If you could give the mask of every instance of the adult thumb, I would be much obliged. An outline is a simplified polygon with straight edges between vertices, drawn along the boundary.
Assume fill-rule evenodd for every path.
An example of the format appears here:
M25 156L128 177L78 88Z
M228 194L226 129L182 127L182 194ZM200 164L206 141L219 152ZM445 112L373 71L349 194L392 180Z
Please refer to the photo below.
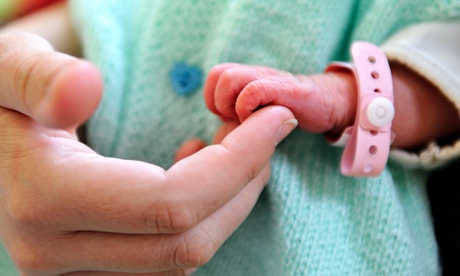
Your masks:
M48 127L68 129L83 123L93 113L100 101L103 87L101 74L96 67L89 62L54 51L52 47L47 41L40 37L32 34L11 32L0 35L0 106L20 112L32 118L41 124Z

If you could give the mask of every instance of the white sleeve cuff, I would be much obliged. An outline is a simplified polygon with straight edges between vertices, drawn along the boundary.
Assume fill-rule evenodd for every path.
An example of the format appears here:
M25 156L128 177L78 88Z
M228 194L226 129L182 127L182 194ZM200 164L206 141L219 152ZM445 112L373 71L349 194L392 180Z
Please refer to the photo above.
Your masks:
M382 47L390 62L397 62L405 65L415 72L424 77L443 92L448 99L458 108L460 117L460 21L447 21L443 22L434 22L415 25L404 30L389 39ZM417 154L400 150L392 150L390 157L398 160L410 167L432 169L446 164L460 156L460 136L453 144L447 145L441 147L434 142L430 143L427 147Z

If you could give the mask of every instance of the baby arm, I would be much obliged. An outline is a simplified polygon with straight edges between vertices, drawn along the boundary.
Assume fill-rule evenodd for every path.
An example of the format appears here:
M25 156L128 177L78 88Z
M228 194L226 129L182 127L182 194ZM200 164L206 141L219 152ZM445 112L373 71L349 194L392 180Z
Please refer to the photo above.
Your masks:
M324 133L338 136L347 126L352 126L355 119L357 104L357 90L354 77L349 71L332 72L307 76L303 75L296 75L271 68L228 63L216 66L210 72L205 88L205 100L209 109L223 118L244 120L253 112L261 107L271 105L281 105L287 107L293 112L299 123L299 127L309 132ZM432 139L438 139L460 132L460 120L456 108L435 86L407 67L395 62L391 64L394 90L395 114L392 130L396 137L392 145L396 147L409 149L422 146Z
M353 123L353 118L352 110L356 109L356 103L355 96L350 92L354 85L353 75L345 73L337 73L313 75L309 76L297 75L271 68L229 63L216 66L210 72L205 88L205 100L209 109L223 118L236 119L243 121L252 113L261 107L271 105L280 105L288 107L299 121L299 127L307 131L320 133L342 128Z

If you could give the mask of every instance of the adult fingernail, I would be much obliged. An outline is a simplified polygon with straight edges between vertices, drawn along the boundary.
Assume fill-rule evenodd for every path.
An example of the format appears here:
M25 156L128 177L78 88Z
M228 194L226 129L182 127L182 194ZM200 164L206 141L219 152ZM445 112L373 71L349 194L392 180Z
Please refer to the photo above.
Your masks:
M275 137L275 144L278 145L283 139L287 137L287 135L293 131L297 126L298 125L298 121L294 118L283 122L283 123L279 129Z

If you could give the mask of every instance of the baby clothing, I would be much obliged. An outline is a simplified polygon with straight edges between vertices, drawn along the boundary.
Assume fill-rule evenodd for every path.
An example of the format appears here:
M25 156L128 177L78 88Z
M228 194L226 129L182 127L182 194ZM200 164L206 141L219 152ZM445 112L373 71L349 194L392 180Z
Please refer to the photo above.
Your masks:
M168 0L104 1L75 0L70 2L74 21L83 43L85 56L100 68L105 78L105 94L98 111L88 124L89 144L102 155L146 161L168 168L172 163L173 155L180 144L190 138L198 137L210 142L220 121L206 109L201 91L207 71L214 65L223 62L235 62L272 67L298 74L319 73L333 60L349 60L349 48L352 41L363 40L385 46L390 59L409 60L403 54L412 51L394 46L403 39L391 40L392 35L409 26L422 22L453 19L460 15L460 3L434 0L398 1L307 0L303 1L208 0L196 1L187 0L175 1ZM272 159L272 175L269 183L249 217L216 254L209 264L198 270L197 275L433 275L439 274L438 255L425 187L427 173L419 168L437 166L438 155L433 163L433 150L428 148L418 155L399 151L393 153L398 160L391 160L379 178L353 178L340 175L339 165L342 149L330 147L321 135L296 130L279 145ZM458 155L455 145L449 145L452 153L445 161ZM460 101L452 95L458 107Z
M221 121L205 107L202 90L207 71L217 63L230 62L268 66L298 74L321 73L328 63L335 60L349 61L349 47L353 41L362 40L381 45L390 60L397 60L417 69L423 75L429 75L431 68L426 64L437 64L437 59L427 59L431 48L422 41L434 30L426 27L401 36L393 36L407 27L423 22L458 19L460 15L460 1L418 0L411 1L389 0L360 1L346 0L309 0L287 1L265 0L159 0L105 1L71 0L69 6L82 43L85 57L98 66L103 74L105 89L102 103L88 124L88 140L91 147L104 156L141 160L167 168L172 165L173 155L181 143L192 137L198 137L210 142ZM322 135L307 133L299 129L295 131L278 146L271 160L272 172L270 181L247 220L225 243L210 262L197 271L197 275L437 275L441 271L425 185L427 174L425 169L443 165L460 155L458 142L441 147L433 143L418 154L395 150L384 172L377 178L355 178L341 176L339 167L342 149L329 146ZM458 72L447 58L437 68L443 82L434 77L430 78L460 108L460 91L451 88L460 84L454 79L448 79L453 72L442 73L446 67Z

